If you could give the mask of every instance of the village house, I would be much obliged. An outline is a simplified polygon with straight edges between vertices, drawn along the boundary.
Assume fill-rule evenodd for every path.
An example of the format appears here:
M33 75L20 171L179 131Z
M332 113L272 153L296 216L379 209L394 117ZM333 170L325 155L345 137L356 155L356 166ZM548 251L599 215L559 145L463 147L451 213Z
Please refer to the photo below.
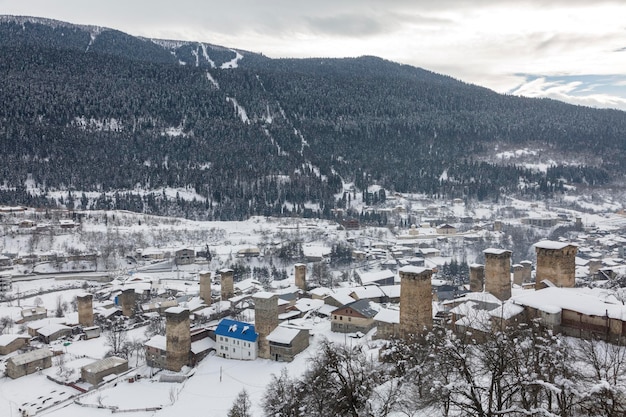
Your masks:
M455 227L448 224L444 224L436 228L437 234L444 235L452 235L456 234L456 229Z
M175 265L187 265L195 263L195 251L192 249L186 248L175 251Z
M72 333L72 328L61 324L51 324L38 329L37 333L44 343L49 343L53 341L69 335Z
M377 328L376 334L372 337L375 339L392 339L400 335L400 312L396 309L385 309L383 308L373 317Z
M222 319L215 330L216 342L216 353L223 358L245 360L256 360L258 351L257 345L258 333L256 333L254 325L248 323L227 319Z
M47 309L43 307L28 307L30 308L25 308L21 310L20 314L22 318L17 322L20 324L27 322L43 319L47 317Z
M156 368L165 369L166 365L166 337L162 335L155 335L144 343L145 353L146 362L147 366Z
M270 357L274 360L280 362L291 362L297 354L305 350L309 345L309 331L306 329L283 326L278 326L265 338L269 341Z
M331 329L333 332L346 333L354 333L359 332L366 333L375 326L374 317L377 312L371 306L369 300L358 300L339 308L333 312L331 322Z
M34 373L40 370L50 368L52 365L52 357L53 355L51 350L47 348L42 348L14 356L8 359L6 363L6 375L13 379Z
M585 289L548 287L540 290L525 292L512 298L512 302L523 307L528 318L541 318L544 324L558 331L570 336L585 338L595 337L621 343L626 342L626 305L615 303L610 303L592 294L584 293Z
M9 334L2 334L0 337L0 355L7 355L20 349L28 345L31 337L25 335Z

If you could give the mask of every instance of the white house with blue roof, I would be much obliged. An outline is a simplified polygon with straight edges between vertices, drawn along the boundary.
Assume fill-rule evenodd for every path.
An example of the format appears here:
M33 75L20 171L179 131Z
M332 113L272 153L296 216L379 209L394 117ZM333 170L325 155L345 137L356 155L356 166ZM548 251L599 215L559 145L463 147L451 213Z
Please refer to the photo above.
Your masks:
M222 319L215 330L216 340L216 351L219 356L229 359L250 360L255 360L257 357L257 345L258 333L256 333L254 325L248 323L227 319Z

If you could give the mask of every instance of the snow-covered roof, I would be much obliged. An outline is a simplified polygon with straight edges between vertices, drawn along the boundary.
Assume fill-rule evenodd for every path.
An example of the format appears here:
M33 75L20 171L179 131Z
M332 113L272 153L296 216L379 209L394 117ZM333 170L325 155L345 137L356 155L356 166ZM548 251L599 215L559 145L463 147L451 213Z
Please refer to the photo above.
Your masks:
M38 320L32 321L27 323L27 328L33 330L37 330L46 326L53 324L64 324L65 322L65 318L45 318Z
M170 307L165 310L165 313L174 314L180 314L184 312L185 311L190 311L186 308L182 307Z
M0 337L0 346L6 346L18 339L22 338L26 339L30 339L30 336L25 335L11 334L1 334Z
M309 292L311 293L309 294L315 295L320 297L324 297L328 295L331 295L333 292L334 291L329 288L325 287L317 287L319 288L315 288Z
M145 346L150 347L161 350L166 350L166 336L160 335L155 335L144 343Z
M349 308L357 312L366 318L372 318L378 313L373 307L369 300L359 300L342 307L343 309Z
M320 307L317 311L318 313L323 315L326 316L330 316L334 310L335 311L337 308L337 307L329 305L330 304L324 304L324 305Z
M387 297L394 298L398 298L400 297L401 289L401 285L389 285L387 286L381 286L379 287Z
M206 351L214 347L214 343L210 338L206 337L191 343L191 352L194 354L198 354Z
M262 291L261 291L253 294L254 299L255 298L264 299L270 299L277 295L274 293Z
M495 248L488 248L483 251L484 254L499 255L501 255L507 253L511 254L511 251L503 249Z
M468 292L457 298L449 300L443 302L443 304L452 304L466 301L467 300L472 300L478 302L487 303L491 303L499 305L501 304L501 300L500 300L490 293L488 292Z
M578 245L568 242L560 242L547 240L543 240L534 244L536 248L552 250L559 250L569 246L572 246L577 247Z
M37 332L42 335L42 336L47 337L61 331L65 330L70 331L71 329L70 327L60 324L50 324L50 325L40 328Z
M383 280L394 279L395 275L393 272L388 269L383 269L385 270L366 272L359 272L359 277L363 285L375 282Z
M399 272L401 273L414 274L420 274L430 269L427 268L414 266L405 266L401 268L400 268Z
M323 304L324 306L324 301L319 299L311 299L303 298L296 301L295 306L298 310L304 313L309 311L319 309Z
M128 362L127 360L119 357L111 356L113 357L107 357L82 367L81 370L91 373L95 373L95 374L111 369Z
M355 299L350 296L349 293L343 292L338 292L340 291L330 294L329 297L330 297L337 301L339 304L344 305L351 303L355 301Z
M484 310L474 310L473 313L465 316L455 322L455 325L487 332L491 330L491 317L488 311Z
M450 310L451 313L458 315L466 316L473 313L473 312L477 310L478 305L476 302L472 301L469 301L462 303Z
M524 308L511 302L507 302L502 304L502 306L492 310L489 312L490 316L500 318L507 320L523 312Z
M559 312L563 309L574 311L591 316L607 316L614 319L626 320L626 306L621 304L614 304L608 303L593 295L585 293L576 288L566 288L550 287L536 291L524 293L510 298L514 303L554 314Z
M353 293L360 299L368 299L379 298L385 296L385 294L378 285L368 285L367 286L357 287L352 288L351 294Z
M255 331L255 326L251 324L228 319L222 319L215 330L215 334L219 336L224 336L247 341L252 342L256 342L258 335Z
M292 328L282 327L284 326L278 326L265 338L271 342L283 344L290 344L297 336L300 332L300 330Z
M400 322L400 314L399 310L382 308L374 317L374 320L377 321L386 323L397 324Z
M52 353L50 349L42 348L14 356L9 359L14 365L19 366L39 360L49 357L52 357Z

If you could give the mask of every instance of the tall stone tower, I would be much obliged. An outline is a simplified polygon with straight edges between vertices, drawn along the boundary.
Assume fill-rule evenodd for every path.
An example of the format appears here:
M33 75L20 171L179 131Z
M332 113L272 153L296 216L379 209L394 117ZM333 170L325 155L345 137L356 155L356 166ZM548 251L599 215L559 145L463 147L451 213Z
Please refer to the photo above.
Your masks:
M189 309L178 307L172 307L165 310L166 320L166 369L177 372L184 366L188 365L191 348L190 323L189 316Z
M221 300L226 301L234 296L234 271L231 269L224 269L220 271L221 275Z
M422 333L424 327L432 328L432 285L431 281L432 269L412 266L405 266L399 270L401 281L400 308L400 321L399 325L401 337L406 338L413 334L418 334Z
M94 325L93 300L93 295L88 293L86 293L77 295L77 299L78 319L80 325L84 327L90 327Z
M135 290L131 288L132 289L127 289L123 290L119 296L120 304L122 308L122 315L129 317L133 317L135 313L135 298L136 300Z
M199 287L200 285L199 292L200 298L204 301L207 306L211 306L211 281L212 275L210 271L200 271L199 276Z
M306 265L301 263L297 263L296 265L295 263L295 283L296 287L304 291L308 290L307 289L306 282Z
M511 296L511 275L510 271L511 265L511 251L501 249L489 248L484 250L485 260L485 291L490 293L502 301L509 299Z
M255 306L255 329L259 336L258 339L258 356L262 358L270 359L269 341L267 341L267 337L278 325L278 296L279 295L267 292L258 292L253 295Z
M542 241L535 244L537 259L536 281L539 283L543 280L548 280L558 287L574 287L575 281L575 259L578 248L575 244L563 242L546 241Z
M469 274L470 272L470 292L482 292L484 288L484 277L485 269L484 265L480 264L471 264Z

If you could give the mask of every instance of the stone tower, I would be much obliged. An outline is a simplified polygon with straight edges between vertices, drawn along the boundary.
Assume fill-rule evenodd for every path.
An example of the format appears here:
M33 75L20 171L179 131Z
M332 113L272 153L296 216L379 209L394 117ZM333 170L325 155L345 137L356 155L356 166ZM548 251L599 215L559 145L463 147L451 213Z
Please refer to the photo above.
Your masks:
M122 315L129 317L133 317L135 312L135 300L136 296L135 294L135 290L131 288L132 289L127 289L123 290L119 297L119 303L122 308Z
M88 293L86 293L77 295L77 299L78 319L80 325L84 327L90 327L94 326L93 301L93 295Z
M269 360L270 356L269 341L267 341L267 337L278 325L278 295L267 292L258 292L253 295L255 306L255 329L259 336L258 339L258 356Z
M177 372L184 366L188 365L191 348L190 323L189 316L189 309L178 307L172 307L165 310L166 320L166 369Z
M306 265L301 263L297 263L299 264L295 264L295 283L296 287L304 291L306 291L307 288L306 283Z
M234 279L233 281L234 271L231 269L224 269L220 271L221 275L221 300L226 301L234 296Z
M502 301L507 300L511 297L511 275L510 271L511 265L511 251L501 249L489 248L484 250L485 260L485 291L490 293Z
M424 327L432 328L432 286L431 282L432 270L427 268L411 266L405 266L399 270L401 281L400 308L400 321L399 325L401 337L406 338L413 334L418 334L422 333Z
M212 276L211 272L207 271L200 271L199 276L199 286L200 284L199 294L200 298L204 301L207 306L211 306L211 280Z
M589 271L589 275L595 279L595 277L598 273L602 266L603 265L602 260L596 259L595 258L589 260L589 265L588 263Z
M530 283L532 280L532 262L527 260L525 260L520 262L524 269L523 272L523 282L526 283Z
M548 280L558 287L574 287L575 281L575 259L578 248L575 244L563 242L546 241L542 241L535 244L537 260L536 280L538 284L543 280Z
M521 286L524 281L523 282L524 276L524 266L520 264L514 264L512 268L513 268L513 283L516 285Z
M485 269L484 265L480 264L470 264L470 292L482 292L484 288L484 277Z

